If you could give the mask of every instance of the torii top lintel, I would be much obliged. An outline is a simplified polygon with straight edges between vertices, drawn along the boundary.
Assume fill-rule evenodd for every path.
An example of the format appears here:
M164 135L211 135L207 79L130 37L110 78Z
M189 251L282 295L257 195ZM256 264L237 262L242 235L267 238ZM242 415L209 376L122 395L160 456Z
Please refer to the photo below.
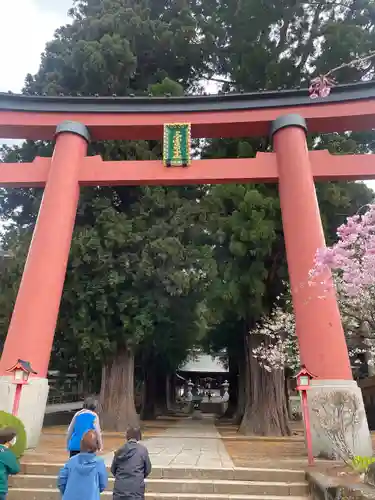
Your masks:
M73 120L85 124L89 129L93 140L162 139L163 123L184 122L191 122L192 136L205 138L222 137L266 136L269 132L272 121L282 114L297 113L306 119L309 132L318 133L351 131L362 131L375 128L375 83L371 81L333 87L330 97L311 100L306 89L220 95L173 97L84 97L18 95L7 93L0 93L0 137L19 139L52 139L58 124L65 120Z

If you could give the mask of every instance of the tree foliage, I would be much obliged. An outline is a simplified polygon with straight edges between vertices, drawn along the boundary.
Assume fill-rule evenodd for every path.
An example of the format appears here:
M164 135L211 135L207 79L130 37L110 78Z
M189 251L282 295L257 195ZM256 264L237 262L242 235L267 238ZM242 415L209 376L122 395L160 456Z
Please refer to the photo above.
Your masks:
M103 362L103 375L121 377L114 367L117 355L124 361L123 351L137 354L137 347L150 345L149 356L161 356L172 370L186 357L186 348L195 342L202 314L201 301L215 271L211 248L202 240L197 201L202 195L197 188L133 187L87 188L82 191L55 343L65 354L63 358L70 357L74 348L77 364L100 366ZM83 95L182 94L198 72L202 73L201 40L196 30L196 23L188 5L172 5L167 9L156 2L127 2L115 0L97 1L77 1L71 12L72 23L57 30L53 41L47 44L38 73L34 76L27 75L24 92L53 95L66 94ZM159 142L135 141L107 141L91 145L90 153L100 154L105 159L160 159L161 149ZM12 190L2 193L2 215L32 231L41 192ZM31 161L35 156L50 149L50 145L38 142L2 151L6 161ZM128 412L121 406L106 409L106 421L110 427L123 427L127 418L134 413L130 408L134 403L127 401ZM122 422L111 417L110 413L123 413ZM102 384L111 385L111 381L102 379ZM113 386L111 391L122 390Z
M204 29L206 33L215 26L215 40L218 71L226 82L220 85L223 91L251 91L283 89L307 86L311 73L324 74L330 69L366 53L375 48L373 5L370 1L345 1L338 5L334 2L294 2L288 0L277 2L252 1L226 2L212 0L203 4L201 13L206 22ZM245 351L251 378L246 378L248 407L241 428L246 432L286 433L285 412L280 411L281 400L275 406L275 396L282 388L272 391L266 384L277 386L278 382L272 374L259 373L259 363L252 363L252 353L262 341L261 336L248 335L262 315L271 315L276 297L283 291L282 281L288 277L276 187L270 186L218 186L211 189L210 195L221 209L220 230L217 234L222 242L219 246L221 256L218 262L219 278L218 292L212 303L220 302L220 314L225 324L230 321L230 329L214 328L209 335L214 350L227 345L229 357L234 345ZM324 183L316 185L327 241L332 242L335 238L336 228L351 214L372 198L373 194L366 186L354 183ZM373 134L330 134L309 137L309 148L327 149L336 154L368 152L372 150ZM211 140L204 153L205 157L254 157L256 153L269 150L268 141L256 138L243 138L239 140ZM336 76L341 83L355 81L373 74L372 60L363 65L342 68ZM260 221L267 207L273 207L269 219ZM273 407L275 411L266 413L271 423L264 424L265 409ZM260 193L261 202L255 209L252 200ZM249 239L246 227L253 226L255 230ZM236 200L235 207L231 206L228 198ZM239 219L240 209L245 220Z

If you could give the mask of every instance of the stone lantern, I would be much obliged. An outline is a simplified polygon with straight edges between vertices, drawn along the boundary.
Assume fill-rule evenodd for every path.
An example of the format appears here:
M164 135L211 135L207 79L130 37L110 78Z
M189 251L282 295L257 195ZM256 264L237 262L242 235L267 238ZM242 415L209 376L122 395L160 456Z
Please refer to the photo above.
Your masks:
M223 389L223 394L222 398L223 402L228 402L229 400L229 382L226 380L225 380L222 385Z

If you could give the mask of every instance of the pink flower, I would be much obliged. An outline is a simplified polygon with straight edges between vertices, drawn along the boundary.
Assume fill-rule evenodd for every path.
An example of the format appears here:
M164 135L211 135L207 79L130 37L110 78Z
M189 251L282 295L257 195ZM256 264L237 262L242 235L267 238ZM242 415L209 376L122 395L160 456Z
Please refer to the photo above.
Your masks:
M330 285L340 279L340 290L347 296L353 297L359 294L367 293L370 288L374 287L375 283L375 205L369 205L365 214L361 215L357 215L348 218L346 223L339 227L337 231L338 239L337 243L328 248L322 248L317 250L315 258L314 266L309 275L315 279L327 271L332 271L334 280ZM328 281L325 275L323 280Z
M310 84L309 90L310 98L314 99L320 97L327 97L330 93L331 89L334 84L334 80L324 75L320 75L312 80Z

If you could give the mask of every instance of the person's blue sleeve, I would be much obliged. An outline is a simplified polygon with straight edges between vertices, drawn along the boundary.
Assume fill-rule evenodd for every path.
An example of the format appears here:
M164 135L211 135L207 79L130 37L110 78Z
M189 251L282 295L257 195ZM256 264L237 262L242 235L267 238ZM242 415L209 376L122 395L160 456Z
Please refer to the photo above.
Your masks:
M58 477L57 486L62 495L64 494L66 488L69 475L69 469L66 463L62 469L61 469Z
M100 459L99 461L98 459L98 466L99 484L99 488L100 492L102 492L107 488L108 484L108 476L106 468L104 461Z
M73 417L67 431L67 448L69 451L69 444L72 437L72 436L74 429L76 419L77 415L77 412Z

